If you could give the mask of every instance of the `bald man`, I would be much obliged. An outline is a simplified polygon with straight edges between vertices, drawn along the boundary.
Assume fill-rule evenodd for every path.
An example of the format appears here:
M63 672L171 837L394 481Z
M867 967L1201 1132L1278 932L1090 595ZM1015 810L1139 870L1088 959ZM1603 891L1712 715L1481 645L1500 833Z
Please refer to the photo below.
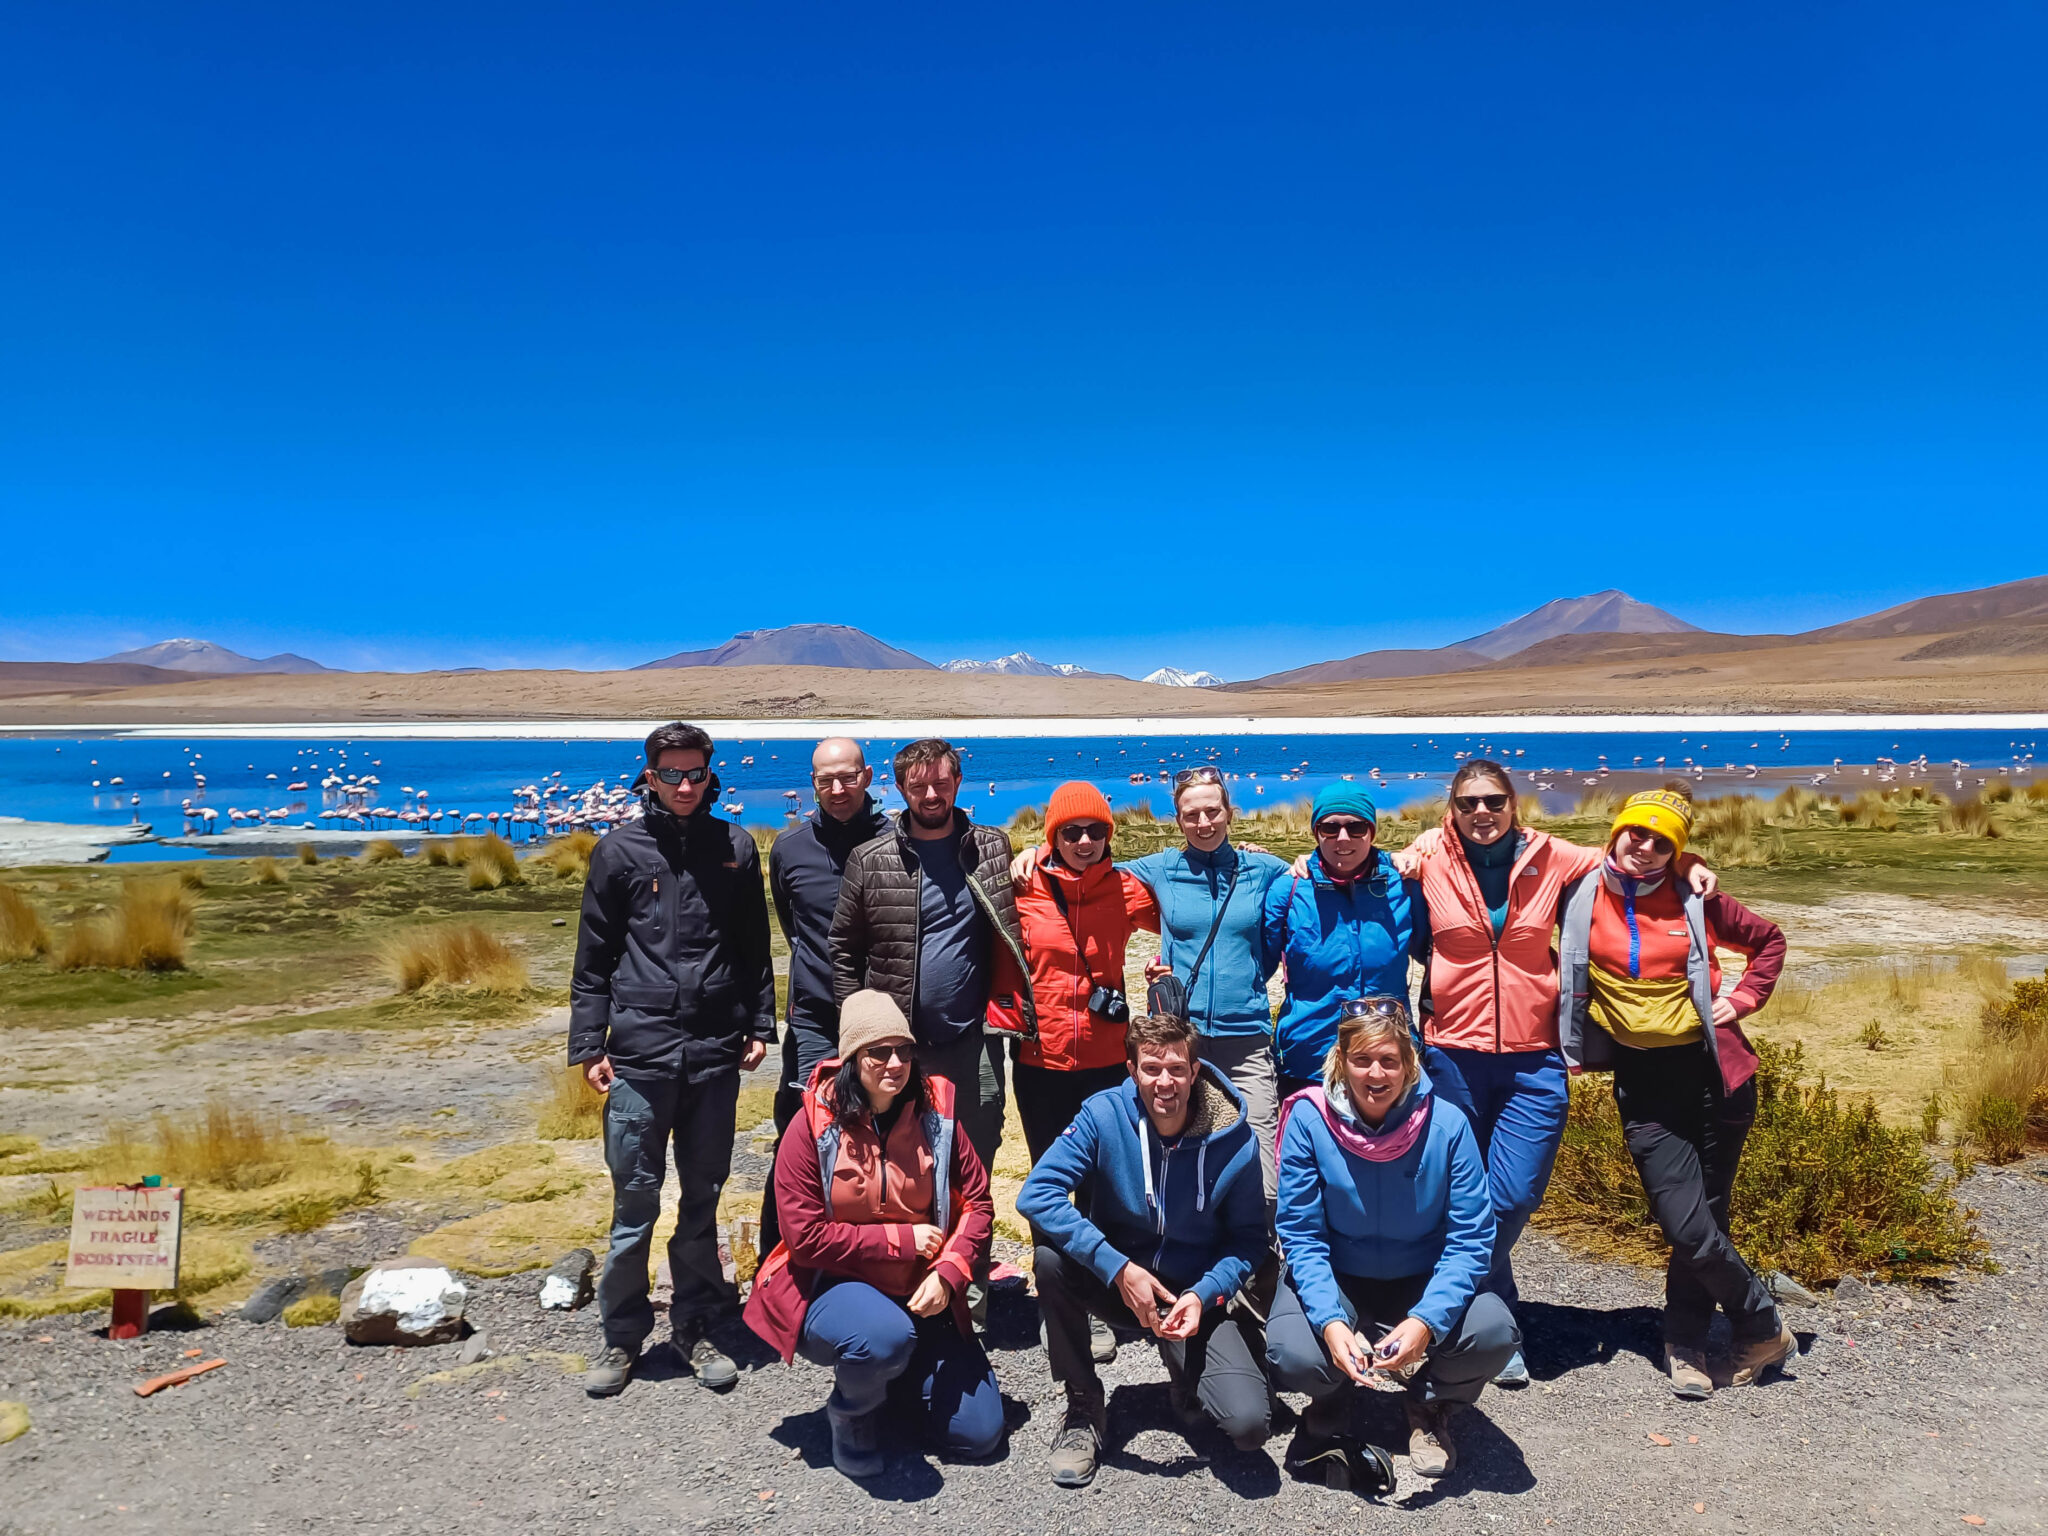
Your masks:
M812 781L817 808L777 838L770 856L770 888L775 912L791 951L782 1080L773 1110L779 1133L801 1108L802 1092L817 1064L836 1054L838 1009L834 996L828 934L850 850L888 831L888 819L868 792L873 776L857 741L842 737L820 741L812 756ZM771 1195L764 1195L761 1252L768 1253L776 1240L778 1225Z

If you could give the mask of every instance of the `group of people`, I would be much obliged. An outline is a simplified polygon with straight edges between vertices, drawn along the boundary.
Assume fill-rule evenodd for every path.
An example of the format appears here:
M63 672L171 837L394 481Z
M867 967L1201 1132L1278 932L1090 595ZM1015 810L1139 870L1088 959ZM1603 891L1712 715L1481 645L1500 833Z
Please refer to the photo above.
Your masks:
M994 1218L989 1183L1012 1091L1032 1166L1020 1193L1049 1365L1067 1400L1048 1458L1055 1483L1089 1483L1109 1431L1098 1365L1115 1356L1118 1329L1156 1340L1176 1414L1253 1449L1269 1437L1275 1389L1309 1396L1286 1464L1335 1487L1390 1488L1392 1458L1350 1434L1354 1387L1405 1393L1411 1469L1436 1478L1456 1463L1450 1418L1486 1387L1527 1384L1511 1252L1549 1183L1576 1072L1606 1070L1651 1210L1669 1242L1664 1365L1679 1397L1713 1392L1707 1334L1718 1309L1732 1330L1727 1380L1759 1381L1797 1348L1766 1289L1729 1240L1728 1194L1755 1109L1755 1058L1739 1022L1767 1000L1784 960L1783 934L1729 897L1686 847L1693 807L1682 783L1628 798L1601 848L1582 848L1520 823L1507 769L1470 760L1453 776L1445 820L1395 855L1377 846L1378 808L1362 784L1331 783L1310 808L1315 849L1293 863L1230 839L1234 810L1221 772L1196 766L1172 782L1181 846L1113 863L1111 807L1092 784L1063 783L1050 798L1041 845L1021 851L959 807L960 757L944 740L911 742L892 763L903 811L884 814L857 742L823 741L812 758L816 809L773 843L767 886L790 952L774 1162L746 1324L782 1355L830 1367L833 1460L853 1478L880 1472L885 1418L962 1457L990 1455L1007 1433L995 1376L981 1342ZM705 1387L731 1388L740 1374L712 1333L739 1305L718 1258L715 1212L730 1165L737 1084L776 1040L776 993L758 851L749 833L713 817L712 740L679 722L647 737L644 813L593 850L573 978L569 1057L602 1093L615 1216L597 1297L606 1347L585 1378L593 1396L623 1390L652 1331L649 1251L671 1144L683 1193L669 1250L673 1342ZM1139 929L1160 934L1144 1001L1126 995L1126 948ZM1745 956L1740 982L1724 989L1718 952Z

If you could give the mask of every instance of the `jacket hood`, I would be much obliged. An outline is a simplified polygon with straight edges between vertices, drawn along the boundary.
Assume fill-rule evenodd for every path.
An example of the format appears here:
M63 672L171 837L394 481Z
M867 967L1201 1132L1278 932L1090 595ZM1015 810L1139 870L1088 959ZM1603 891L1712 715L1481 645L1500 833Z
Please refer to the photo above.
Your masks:
M1106 857L1079 871L1053 861L1051 848L1045 847L1035 865L1035 872L1043 875L1048 882L1057 881L1071 889L1088 890L1117 879L1117 872L1113 860Z

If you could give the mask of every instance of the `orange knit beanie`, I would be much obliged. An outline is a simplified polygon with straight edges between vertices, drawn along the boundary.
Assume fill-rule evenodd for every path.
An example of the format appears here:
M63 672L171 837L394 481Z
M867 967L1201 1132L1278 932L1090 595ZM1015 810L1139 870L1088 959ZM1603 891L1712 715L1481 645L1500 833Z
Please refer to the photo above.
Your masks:
M1046 839L1049 844L1056 841L1059 828L1067 822L1096 821L1113 827L1113 815L1106 797L1093 785L1083 781L1070 781L1057 787L1050 798L1046 815Z

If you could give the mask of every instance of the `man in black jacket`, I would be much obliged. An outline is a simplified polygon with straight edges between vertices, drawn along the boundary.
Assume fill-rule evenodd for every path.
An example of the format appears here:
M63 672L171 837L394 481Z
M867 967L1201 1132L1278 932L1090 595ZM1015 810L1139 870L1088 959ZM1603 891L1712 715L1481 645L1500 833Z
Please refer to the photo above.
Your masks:
M846 863L853 849L888 830L888 819L868 792L873 775L856 740L844 737L822 740L813 753L812 776L817 810L775 840L770 857L770 894L790 955L781 1083L773 1113L779 1136L801 1109L802 1093L817 1065L836 1054L839 1007L832 984L830 930ZM763 1197L760 1250L768 1254L780 1236L771 1179Z
M704 1386L723 1389L737 1382L737 1367L708 1337L708 1325L737 1308L737 1293L723 1277L716 1241L716 1210L730 1166L739 1075L759 1065L774 1034L774 978L758 851L749 833L709 814L718 781L709 773L713 741L698 727L672 722L647 737L644 816L605 835L591 855L573 976L568 1058L606 1098L604 1142L614 1188L613 1229L597 1293L606 1348L585 1378L590 1395L611 1395L623 1389L655 1321L649 1293L649 1251L661 1200L667 1145L672 1138L681 1190L676 1229L667 1247L674 1290L669 1312L675 1344Z
M907 808L890 829L848 857L830 936L834 993L839 1002L865 986L888 993L912 1024L921 1069L954 1082L958 1120L985 1165L992 1168L1002 1132L1006 1094L1001 1046L983 1029L996 973L997 946L1008 954L1020 988L1016 999L1027 1029L1035 1032L1036 1022L1009 869L1013 850L1004 831L974 824L955 804L961 780L959 753L943 739L910 742L893 760L896 782Z

